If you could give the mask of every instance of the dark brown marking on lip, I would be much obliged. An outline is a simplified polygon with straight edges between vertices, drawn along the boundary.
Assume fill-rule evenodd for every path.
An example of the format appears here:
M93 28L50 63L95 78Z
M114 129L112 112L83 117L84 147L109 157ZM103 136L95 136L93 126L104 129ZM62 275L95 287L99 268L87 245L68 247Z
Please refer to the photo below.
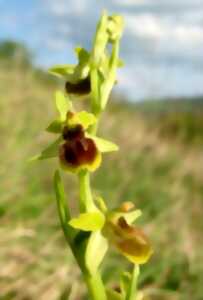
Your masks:
M74 127L70 128L67 127L69 126L65 126L62 133L64 139L67 140L71 141L72 140L80 139L84 138L84 131L81 125L79 124Z
M69 165L73 167L79 167L80 165L93 163L97 155L97 149L95 144L93 140L89 138L82 137L81 139L74 139L70 141L66 141L63 145L60 146L59 153L59 157L62 163L66 164L64 165Z

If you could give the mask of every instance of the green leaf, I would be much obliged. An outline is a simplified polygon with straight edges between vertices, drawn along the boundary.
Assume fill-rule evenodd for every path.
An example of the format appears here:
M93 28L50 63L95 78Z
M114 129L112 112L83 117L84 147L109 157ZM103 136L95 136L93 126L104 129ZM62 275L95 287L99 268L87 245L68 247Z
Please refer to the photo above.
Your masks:
M108 249L108 243L106 239L103 236L100 231L97 231L92 233L89 239L86 250L85 257L86 266L91 274L95 274L103 259Z
M66 116L67 112L71 109L71 104L68 98L64 96L64 95L61 91L57 91L55 95L56 107L60 115L60 117L61 121L65 121L66 120Z
M121 294L111 289L107 289L107 300L123 300L124 299Z
M69 124L72 125L77 124L81 124L84 129L86 129L90 126L96 123L97 120L95 116L92 114L85 111L80 111L82 112L75 113L73 117L69 120Z
M62 228L67 241L70 243L74 237L75 233L72 227L68 226L67 224L70 219L71 218L69 209L67 204L66 199L64 188L59 171L58 170L55 172L54 179L54 187L56 196L58 212Z
M97 147L100 152L109 152L118 151L118 149L119 149L117 145L107 140L88 134L88 136L92 138L96 144Z
M128 272L123 272L121 276L120 283L121 291L123 299L125 299L126 295L130 285L131 279L131 274Z
M54 185L57 201L57 202L59 205L59 210L63 225L66 227L67 225L68 220L70 220L70 213L67 206L65 198L65 193L64 188L60 174L61 173L57 170L55 173L54 178Z
M51 133L61 133L62 129L62 124L61 120L54 120L54 121L50 123L48 127L47 126L46 131L50 132Z
M57 157L58 155L58 151L59 145L62 140L62 139L60 136L59 138L55 140L55 141L42 151L40 155L35 156L32 160L41 160Z
M79 215L79 217L71 219L68 224L74 228L79 229L83 231L95 231L99 230L103 227L105 220L105 218L103 214L99 212L91 212L87 213L83 213Z
M69 286L65 288L62 292L60 296L59 300L70 300L72 290L72 286Z

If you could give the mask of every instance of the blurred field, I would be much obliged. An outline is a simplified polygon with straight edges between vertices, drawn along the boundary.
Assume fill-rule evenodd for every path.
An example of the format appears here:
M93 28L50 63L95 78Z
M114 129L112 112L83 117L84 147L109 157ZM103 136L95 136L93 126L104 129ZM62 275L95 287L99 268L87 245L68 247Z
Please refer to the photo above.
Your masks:
M187 110L183 103L180 110L175 105L169 109L167 101L163 112L157 102L135 106L114 101L109 110L103 117L102 129L100 134L120 144L120 151L116 154L105 155L101 170L96 172L93 182L95 193L101 193L110 207L114 207L124 200L132 201L143 210L143 216L140 221L154 244L155 253L150 262L141 268L140 286L149 299L156 300L203 300L203 241L202 236L203 220L203 101L199 99ZM66 288L73 287L71 300L80 300L85 294L85 289L80 280L80 274L69 251L66 247L59 224L52 185L52 177L57 164L55 160L32 164L27 163L27 159L40 151L53 136L42 132L54 114L53 93L57 86L40 73L34 72L31 68L16 64L11 65L0 60L0 109L1 113L0 124L1 147L0 166L0 266L0 300L66 300ZM103 267L105 280L112 286L118 278L119 272L129 265L124 260L111 252L107 263ZM64 179L73 210L75 212L77 199L76 182L73 177L65 174Z

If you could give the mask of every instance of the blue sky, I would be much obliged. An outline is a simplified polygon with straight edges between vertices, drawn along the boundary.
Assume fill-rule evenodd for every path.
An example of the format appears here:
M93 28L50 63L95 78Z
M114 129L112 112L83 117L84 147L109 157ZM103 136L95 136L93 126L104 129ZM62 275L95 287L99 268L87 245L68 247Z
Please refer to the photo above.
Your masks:
M73 49L75 45L82 45L89 49L91 45L91 39L95 29L95 25L100 14L104 8L110 12L122 14L125 18L125 31L121 46L121 56L125 62L125 67L119 71L119 84L116 88L124 92L133 100L147 98L203 95L203 0L84 0L0 0L0 39L15 39L26 43L34 53L35 62L45 68L56 63L73 63L75 59Z

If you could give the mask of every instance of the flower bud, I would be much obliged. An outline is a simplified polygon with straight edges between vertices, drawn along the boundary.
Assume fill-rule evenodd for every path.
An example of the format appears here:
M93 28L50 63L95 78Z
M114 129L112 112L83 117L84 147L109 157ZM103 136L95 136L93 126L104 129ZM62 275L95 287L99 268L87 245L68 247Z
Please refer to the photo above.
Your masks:
M75 83L74 83L67 81L65 85L65 89L67 93L71 94L80 95L86 95L90 93L91 89L90 78L88 77L86 78L81 80Z

